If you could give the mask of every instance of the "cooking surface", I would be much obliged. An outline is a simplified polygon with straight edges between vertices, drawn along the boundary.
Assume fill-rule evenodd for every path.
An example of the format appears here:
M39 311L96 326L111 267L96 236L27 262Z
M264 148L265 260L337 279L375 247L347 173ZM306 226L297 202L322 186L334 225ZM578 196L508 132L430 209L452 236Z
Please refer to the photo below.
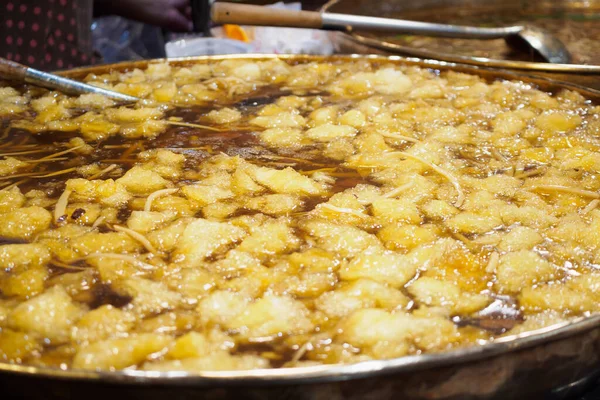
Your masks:
M135 107L122 107L93 94L74 98L40 92L4 89L3 218L0 224L6 268L2 274L3 349L8 360L43 366L111 369L134 368L167 370L276 368L368 360L443 351L546 326L595 311L595 238L573 234L597 223L598 184L595 169L597 109L574 91L545 93L521 82L490 81L464 74L365 62L290 64L280 61L251 62L233 60L184 68L153 63L146 71L89 75L86 80L148 99ZM376 335L364 337L371 323L378 326ZM108 356L120 348L122 358Z

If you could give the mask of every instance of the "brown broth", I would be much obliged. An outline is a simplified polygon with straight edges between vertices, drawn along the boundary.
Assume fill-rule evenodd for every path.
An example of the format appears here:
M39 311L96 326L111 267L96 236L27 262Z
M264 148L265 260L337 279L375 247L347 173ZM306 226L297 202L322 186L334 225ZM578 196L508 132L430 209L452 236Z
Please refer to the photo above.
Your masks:
M46 293L58 286L68 287L69 298L88 313L109 308L135 316L136 322L127 332L110 333L90 344L151 332L169 336L170 344L124 367L144 368L181 359L169 352L189 334L200 334L209 342L216 331L235 361L247 356L264 361L270 367L296 366L299 362L338 363L441 351L507 335L530 322L534 327L582 313L581 309L560 309L561 305L533 311L522 299L522 291L558 286L567 290L576 276L597 277L589 268L594 254L578 254L558 238L561 224L555 221L542 229L536 225L543 216L567 223L569 212L582 212L600 188L593 170L583 171L585 164L561 173L560 178L589 192L536 194L523 188L527 183L550 178L563 165L551 159L541 161L537 149L546 146L557 156L570 148L552 140L567 137L595 155L597 148L586 129L598 119L593 105L563 92L550 96L522 83L510 84L428 70L406 69L418 91L389 94L397 79L382 85L370 82L366 92L360 82L344 81L349 76L390 66L374 64L344 71L341 63L325 74L323 87L294 89L282 84L265 84L242 95L170 108L161 117L201 127L170 125L153 139L127 139L118 135L91 143L89 154L74 151L53 162L35 162L73 146L70 141L83 135L80 130L30 132L21 128L9 128L12 120L34 121L35 112L6 116L0 121L6 132L0 140L0 154L23 153L11 156L32 164L1 180L33 198L49 211L55 211L69 179L82 178L84 167L96 164L100 170L117 165L96 180L120 179L132 167L145 164L139 153L161 148L186 157L182 167L166 179L170 188L192 187L198 182L226 193L222 199L198 206L180 192L154 198L152 205L167 208L156 212L171 219L147 230L139 228L137 239L129 239L98 266L88 257L104 253L102 243L77 241L78 235L115 234L144 209L151 193L132 189L126 203L107 206L93 197L52 221L47 234L74 226L80 229L67 238L54 241L42 292ZM287 328L273 334L252 333L252 320L240 327L203 319L210 313L197 308L214 292L241 293L251 300L243 306L249 310L269 293L293 304L291 312L287 302L271 319L303 312L296 323L311 329ZM173 223L193 220L247 227L241 236L225 242L190 266L181 261L191 256L176 246L160 247L171 239L167 234L151 241L147 238ZM518 243L503 244L507 235L524 226L540 236L523 257L553 268L553 275L537 277L522 288L511 287L511 276L497 277L501 257L517 254ZM390 346L360 340L372 327L353 328L349 314L338 315L337 305L361 301L356 311L380 311L372 324L386 334L376 318L391 320L392 328L432 323L417 340L410 336ZM292 96L299 96L298 106L281 105L280 115L291 108L303 122L283 133L292 135L300 131L304 145L281 146L266 142L263 133L271 127L250 122L268 107L276 108ZM307 178L313 192L288 193L285 182L265 181L250 195L243 186L204 184L218 173L233 181L229 168L244 168L256 174L254 184L260 180L256 171L272 174L291 167L294 179ZM29 354L23 363L70 368L77 353L87 350L86 339L43 338L40 351ZM358 128L333 140L307 139L307 130L318 126L314 111L329 106L336 107L334 119L345 117ZM496 117L524 109L534 115L509 142L498 133ZM549 124L566 125L577 116L580 130L552 132L536 126L532 118L547 116L547 107L562 118ZM78 219L95 213L88 205L115 212L112 221L94 226L79 224ZM452 108L455 99L477 84L493 89L462 108ZM439 242L433 253L400 284L401 269L381 272L380 267L405 267ZM242 117L230 124L211 121L211 112L227 107L237 110ZM258 237L256 248L244 248L245 238L270 228L268 224L281 224L268 240ZM0 292L0 305L30 302L36 295L17 297ZM356 251L355 237L334 231L339 227L374 243ZM347 155L330 158L337 142L345 142L351 149ZM0 273L0 282L13 291L15 271ZM431 80L451 91L450 95L425 92ZM474 217L480 218L457 228L450 223L456 215ZM495 219L494 207L503 208L497 224L479 229L482 220ZM563 98L558 106L532 106L546 97ZM467 135L448 135L440 128L471 128ZM35 242L31 240L0 237L0 245ZM467 199L459 205L460 193L451 178L458 176ZM361 126L345 113L358 110L365 120ZM236 207L222 214L207 209L213 205ZM428 113L451 109L452 119L443 114L431 120ZM417 162L404 155L424 145ZM86 109L73 107L71 117L81 117ZM278 211L284 201L295 202L290 210ZM392 195L407 179L414 185ZM435 298L437 292L447 290L449 300ZM490 178L499 178L497 184L479 188ZM393 139L394 134L411 135L412 140ZM210 242L214 232L193 240ZM268 204L271 195L282 195L276 204ZM136 288L141 280L158 286ZM329 183L317 182L319 171ZM116 271L127 276L123 279L110 275ZM426 281L422 293L413 288ZM587 224L596 217L581 216ZM431 281L450 285L436 288ZM319 97L315 107L305 105ZM446 207L440 212L433 200ZM549 215L533 214L541 208ZM339 296L328 303L327 295ZM66 174L42 176L67 170ZM528 150L528 160L519 158Z

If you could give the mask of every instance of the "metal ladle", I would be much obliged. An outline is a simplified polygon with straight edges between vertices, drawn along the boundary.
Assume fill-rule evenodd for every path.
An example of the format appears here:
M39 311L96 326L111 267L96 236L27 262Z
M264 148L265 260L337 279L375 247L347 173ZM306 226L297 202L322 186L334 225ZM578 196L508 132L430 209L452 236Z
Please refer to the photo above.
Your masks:
M535 51L541 57L548 62L565 64L571 62L571 56L563 43L551 34L541 29L527 26L512 26L493 28L484 28L433 23L396 19L323 12L297 11L252 5L221 2L217 2L211 5L210 18L214 23L227 24L291 27L347 31L356 30L365 30L415 34L427 36L472 39L505 39L508 45L519 50ZM205 13L207 19L210 13ZM208 19L202 23L208 24Z

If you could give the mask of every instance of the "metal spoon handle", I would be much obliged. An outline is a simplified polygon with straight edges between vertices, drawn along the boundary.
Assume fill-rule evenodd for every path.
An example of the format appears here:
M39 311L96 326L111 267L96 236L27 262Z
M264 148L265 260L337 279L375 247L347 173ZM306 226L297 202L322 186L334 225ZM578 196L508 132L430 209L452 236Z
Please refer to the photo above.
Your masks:
M323 12L296 11L281 9L276 9L253 5L222 2L217 2L212 5L211 16L214 23L227 23L245 25L277 26L340 30L356 29L418 34L430 36L477 39L498 39L518 34L524 28L520 26L512 26L497 28L484 28L431 23L397 19L373 17Z
M373 30L400 33L420 34L426 36L457 38L474 39L494 39L505 38L517 34L525 28L521 26L511 26L495 28L485 28L434 23L388 18L373 17L333 13L322 13L323 28L328 29L340 30L341 29L345 30L349 28L353 30Z
M23 81L38 86L60 91L65 93L78 95L88 93L97 93L116 100L131 102L135 102L139 100L138 98L102 88L90 85L77 81L42 71L2 58L0 58L0 76L8 79Z

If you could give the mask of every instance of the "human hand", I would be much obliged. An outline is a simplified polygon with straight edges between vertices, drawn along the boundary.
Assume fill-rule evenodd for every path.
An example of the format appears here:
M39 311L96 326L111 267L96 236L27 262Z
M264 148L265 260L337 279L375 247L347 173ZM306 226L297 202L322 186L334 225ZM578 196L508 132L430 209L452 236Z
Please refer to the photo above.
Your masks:
M191 18L191 9L190 0L95 0L94 5L96 15L102 15L113 14L157 26L175 32L185 32L193 30L193 24Z

